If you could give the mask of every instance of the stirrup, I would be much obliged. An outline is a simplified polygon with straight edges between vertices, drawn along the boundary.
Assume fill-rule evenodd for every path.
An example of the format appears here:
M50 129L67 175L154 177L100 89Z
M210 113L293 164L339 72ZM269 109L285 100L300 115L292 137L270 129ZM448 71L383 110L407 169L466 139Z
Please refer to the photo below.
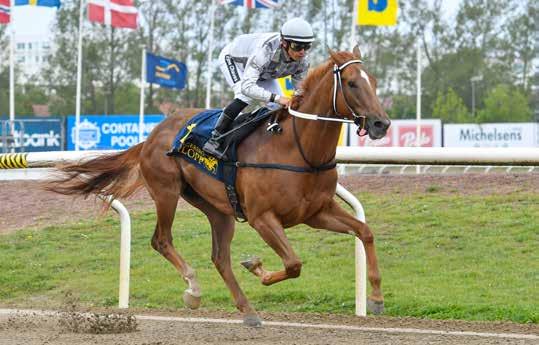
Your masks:
M205 144L204 143L203 149L205 152L210 154L219 159L223 159L226 153L226 148L221 149L219 148L223 145L211 137Z
M272 134L279 134L282 132L282 128L279 124L278 122L270 122L267 127L265 131L272 132Z

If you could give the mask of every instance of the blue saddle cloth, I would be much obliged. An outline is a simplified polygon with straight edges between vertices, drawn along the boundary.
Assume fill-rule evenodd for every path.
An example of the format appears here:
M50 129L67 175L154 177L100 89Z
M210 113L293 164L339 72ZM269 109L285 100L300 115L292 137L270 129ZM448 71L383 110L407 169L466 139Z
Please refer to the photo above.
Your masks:
M184 158L188 161L207 174L223 182L224 182L223 163L224 162L205 152L202 148L209 138L223 109L209 109L198 114L189 120L176 136L173 145L173 149L180 152L180 156ZM236 152L235 148L230 148L229 155L230 160L236 161Z
M222 112L222 109L213 109L204 111L191 118L179 132L175 138L172 150L179 153L179 155L207 174L224 183L227 196L231 205L234 210L237 221L246 221L246 218L241 207L236 189L237 157L237 148L240 142L265 119L272 113L266 108L262 108L252 113L243 114L243 117L235 119L239 123L233 133L229 134L226 139L228 147L227 151L228 161L220 160L210 154L206 153L202 148L209 139L217 121Z

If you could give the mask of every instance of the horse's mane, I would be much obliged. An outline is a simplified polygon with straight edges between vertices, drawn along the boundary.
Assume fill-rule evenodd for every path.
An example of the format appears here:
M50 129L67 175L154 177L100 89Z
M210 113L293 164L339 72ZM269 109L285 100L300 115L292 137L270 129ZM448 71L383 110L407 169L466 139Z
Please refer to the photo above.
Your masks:
M307 95L311 94L318 85L320 81L327 72L333 65L335 63L330 56L326 61L317 66L310 70L307 75L301 83L299 87L302 91L301 95L294 96L291 102L292 109L298 109ZM342 51L337 52L333 52L333 56L334 56L340 61L345 61L349 60L354 57L350 52Z

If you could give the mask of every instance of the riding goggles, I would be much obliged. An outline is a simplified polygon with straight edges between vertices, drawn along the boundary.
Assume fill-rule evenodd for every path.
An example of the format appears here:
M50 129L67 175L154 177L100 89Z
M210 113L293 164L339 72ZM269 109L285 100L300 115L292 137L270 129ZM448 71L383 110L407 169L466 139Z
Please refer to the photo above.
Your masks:
M307 51L311 48L312 44L308 42L302 42L290 41L290 48L294 51L298 52L302 50Z

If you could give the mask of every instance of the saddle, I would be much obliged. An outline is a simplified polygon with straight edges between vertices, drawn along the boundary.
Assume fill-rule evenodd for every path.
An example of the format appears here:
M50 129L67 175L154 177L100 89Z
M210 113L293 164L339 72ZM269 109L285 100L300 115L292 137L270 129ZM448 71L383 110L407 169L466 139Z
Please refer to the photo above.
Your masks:
M210 109L196 115L188 121L175 137L171 150L167 152L167 156L178 156L191 163L200 170L225 184L225 189L235 213L236 219L242 222L246 219L239 203L235 186L237 168L237 148L244 139L275 112L263 106L252 112L240 114L233 123L232 129L222 135L226 154L222 159L218 159L202 149L205 143L209 139L217 121L223 109ZM275 121L271 120L267 129L275 134L280 132L269 129ZM271 128L281 128L277 125Z
M192 136L198 137L197 144L203 141L201 148L209 138L222 111L221 109L212 109L199 113L186 123L186 124L179 132L175 138L171 150L166 153L170 156L181 156L181 146L186 142L196 138ZM227 161L235 158L235 154L228 153L230 148L235 148L257 127L266 119L270 117L275 111L269 109L264 107L260 107L251 112L240 114L234 121L230 130L224 133L219 139L223 139L222 144L226 153L222 160ZM273 117L268 123L268 131L277 134L281 132L280 127Z

